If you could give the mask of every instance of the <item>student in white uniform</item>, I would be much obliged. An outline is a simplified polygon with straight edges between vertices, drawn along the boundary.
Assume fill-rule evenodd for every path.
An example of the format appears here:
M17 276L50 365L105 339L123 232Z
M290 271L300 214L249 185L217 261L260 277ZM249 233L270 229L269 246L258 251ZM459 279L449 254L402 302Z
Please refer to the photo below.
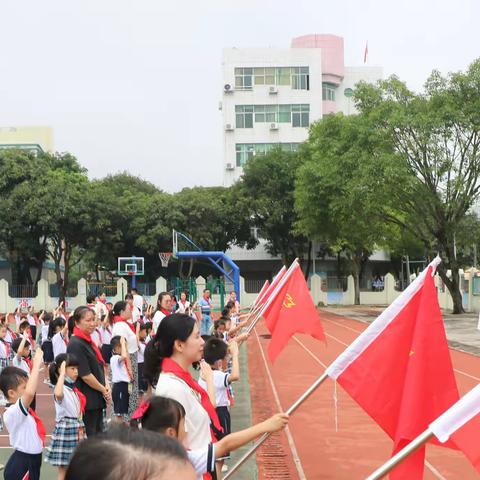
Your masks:
M29 379L25 372L15 367L7 367L0 375L0 389L8 401L7 408L3 416L4 422L9 432L10 444L14 450L5 467L4 474L4 480L13 480L22 479L28 474L29 480L39 480L42 461L42 454L45 438L45 428L42 422L31 408L38 385L39 371L43 363L43 353L41 349L37 349L33 362L32 370Z
M120 336L113 336L111 341L112 349L112 355L110 361L110 365L112 373L112 391L113 413L114 417L118 417L123 418L128 421L129 399L129 386L131 382L131 373L129 361L129 357L125 338Z
M131 320L131 310L130 305L125 301L116 302L110 313L113 325L112 336L120 336L126 339L130 363L131 383L129 401L128 415L131 415L136 409L138 405L138 346L137 331Z
M56 420L55 427L52 434L52 440L45 459L52 465L58 467L59 473L58 478L63 479L71 456L79 441L83 439L84 435L84 425L82 419L86 404L86 398L75 386L75 382L78 377L78 369L79 363L73 354L62 354L56 357L49 370L50 381L52 385L55 385L54 392L54 402L56 414Z
M49 331L49 335L51 335L52 341L53 355L55 359L58 355L66 353L67 349L68 341L68 327L66 321L62 317L58 317L51 323L51 327Z
M162 292L158 295L157 304L157 308L153 317L152 324L153 322L153 333L156 333L158 327L163 319L167 316L171 314L171 305L172 299L170 293L166 292Z
M164 318L160 324L155 337L146 348L144 369L146 377L152 385L156 385L155 394L177 400L185 408L188 443L188 448L194 449L207 447L213 440L210 428L210 423L218 430L222 430L214 407L211 402L207 393L198 384L189 373L189 369L193 363L202 359L204 340L201 338L197 322L189 316L184 314L173 314Z
M273 433L286 427L288 423L288 416L284 414L276 414L265 421L244 430L228 435L216 443L210 443L205 447L187 451L187 455L195 469L198 479L202 479L204 474L215 472L215 463L217 459L223 457L226 453L234 450L252 441L264 433ZM132 418L142 430L149 430L175 438L184 443L189 433L185 430L185 410L181 404L175 400L165 397L155 396L142 404Z
M24 334L23 336L15 339L12 343L12 348L15 353L15 355L12 361L12 366L16 367L24 371L29 376L32 369L31 352L31 347L30 343L28 339L28 335Z
M131 288L130 294L131 293L133 297L133 301L134 305L138 310L140 312L140 316L143 317L143 312L144 300L142 296L138 294L138 290L135 288Z

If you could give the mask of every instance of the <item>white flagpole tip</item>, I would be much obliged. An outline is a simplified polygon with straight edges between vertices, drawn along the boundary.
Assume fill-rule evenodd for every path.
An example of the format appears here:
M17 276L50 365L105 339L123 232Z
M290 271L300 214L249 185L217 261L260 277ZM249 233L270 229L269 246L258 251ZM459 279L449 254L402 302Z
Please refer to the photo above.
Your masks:
M442 260L438 254L432 261L430 264L432 267L432 277L436 272L436 270L438 266L442 261Z

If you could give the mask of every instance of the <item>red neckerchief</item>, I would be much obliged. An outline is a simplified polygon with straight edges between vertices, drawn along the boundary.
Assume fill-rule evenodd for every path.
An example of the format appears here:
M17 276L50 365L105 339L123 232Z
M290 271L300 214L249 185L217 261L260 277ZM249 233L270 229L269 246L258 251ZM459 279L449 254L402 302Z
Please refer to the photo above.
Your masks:
M64 336L61 332L60 335L66 346L68 345L68 340L66 336Z
M134 334L135 332L136 334L135 328L133 324L128 322L128 321L121 316L117 315L116 314L113 318L113 324L123 322L127 324Z
M80 410L82 414L84 414L86 406L86 398L84 394L76 387L73 387L73 390L76 394L79 400L80 404Z
M73 332L74 335L84 340L90 344L94 351L98 361L104 366L106 365L102 355L98 347L94 341L92 340L90 335L88 335L81 330L77 327L74 327Z
M161 306L160 311L166 315L164 316L167 316L171 314L171 312L166 309L162 307Z
M223 432L223 429L219 421L216 411L211 402L207 393L193 378L189 372L183 369L180 365L170 358L167 357L162 360L162 372L167 373L171 373L184 381L189 387L200 395L201 399L200 401L202 406L209 416L211 421L217 430Z
M86 305L87 307L93 310L95 310L95 304L91 303L90 303Z
M45 445L46 431L45 427L42 421L36 413L32 408L28 408L28 412L33 418L35 422L38 435L40 437L43 446Z
M12 340L12 341L17 338L17 334L8 327L7 328L7 329L10 333Z
M27 357L23 357L23 359L28 366L31 373L33 366L32 361L31 359Z
M99 298L98 301L103 304L106 305L106 299L103 299L103 300Z

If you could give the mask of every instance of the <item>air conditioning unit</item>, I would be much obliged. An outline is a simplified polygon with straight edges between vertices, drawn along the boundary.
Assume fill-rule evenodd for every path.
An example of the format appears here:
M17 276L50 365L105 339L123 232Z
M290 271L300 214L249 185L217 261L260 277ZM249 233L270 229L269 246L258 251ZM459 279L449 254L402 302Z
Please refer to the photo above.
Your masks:
M271 123L270 126L270 130L278 130L279 126L278 123L274 122L276 123Z
M269 94L278 94L278 88L275 86L270 86L269 89Z
M234 130L234 126L231 124L229 123L225 125L225 131L232 131Z
M231 163L227 163L226 166L226 170L234 170L235 168L235 166Z
M224 87L224 93L233 93L233 89L232 85L229 84L225 84Z

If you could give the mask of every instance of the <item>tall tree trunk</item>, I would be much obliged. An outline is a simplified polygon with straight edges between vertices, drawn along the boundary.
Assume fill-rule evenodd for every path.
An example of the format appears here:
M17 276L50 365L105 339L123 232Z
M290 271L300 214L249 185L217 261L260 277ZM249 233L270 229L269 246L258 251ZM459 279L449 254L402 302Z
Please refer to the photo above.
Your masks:
M360 305L360 275L358 270L354 275L354 301L355 305Z
M452 298L453 304L453 314L460 314L465 312L463 306L463 302L462 295L460 291L460 278L458 270L457 262L451 262L451 277L449 278L446 273L446 269L440 265L438 269L438 272L441 278L448 290Z
M308 282L309 274L310 276L310 271L312 260L312 241L310 241L308 242L308 246L307 265L305 271L305 278Z

